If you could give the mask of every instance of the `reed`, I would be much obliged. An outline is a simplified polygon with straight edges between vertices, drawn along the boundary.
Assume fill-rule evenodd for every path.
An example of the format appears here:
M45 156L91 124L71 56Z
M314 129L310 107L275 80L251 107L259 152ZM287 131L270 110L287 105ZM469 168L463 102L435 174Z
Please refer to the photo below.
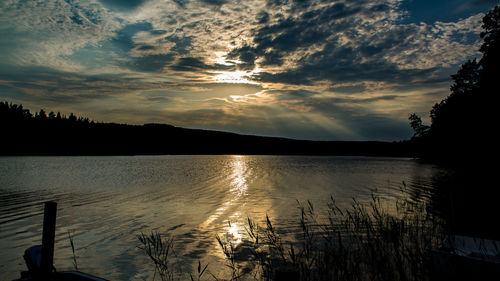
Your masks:
M381 198L373 194L370 202L361 203L354 199L350 208L340 209L331 196L327 209L325 218L318 215L312 202L308 201L304 204L298 202L300 211L298 221L299 235L288 238L283 237L267 215L263 226L248 218L247 230L252 256L250 262L254 263L254 277L258 280L277 280L284 276L293 276L294 280L308 281L313 280L429 280L429 258L427 248L439 244L443 238L441 222L428 211L426 201L416 202L406 197L397 200L391 208ZM227 256L233 262L239 260L233 256ZM218 241L223 249L228 246Z
M68 237L69 239L72 252L73 266L76 271L78 271L78 265L77 261L76 252L75 248L74 239L70 231L68 229Z
M158 232L153 232L148 235L142 233L138 235L138 239L142 245L139 246L150 259L153 263L155 268L155 274L154 279L157 273L162 281L169 281L174 280L174 270L171 263L173 252L173 238L168 236L163 236Z
M155 269L153 279L154 280L158 274L161 281L186 280L186 273L179 267L175 265L177 258L174 251L174 237L167 234L162 235L159 231L154 231L149 234L140 233L137 237L140 243L139 249L141 249L149 258L152 262ZM199 281L203 280L203 277L207 271L208 265L203 266L199 260L196 274L188 273L189 279L192 281Z
M319 215L312 202L298 202L299 210L297 221L297 231L292 235L283 232L273 224L272 220L268 215L261 224L248 217L246 226L247 238L239 245L234 245L232 241L221 236L215 237L225 257L230 273L227 280L288 280L313 281L317 280L374 281L398 280L407 281L429 281L430 258L428 249L441 243L444 236L442 222L429 211L426 200L411 200L402 187L402 196L391 204L374 193L369 201L363 203L354 199L349 208L340 208L332 197L324 210ZM157 232L147 236L142 234L138 237L142 244L142 248L154 263L156 272L161 276L162 280L173 280L174 276L169 265L169 257L173 242L172 238L162 238ZM207 271L207 266L203 267L198 262L198 272L194 275L189 273L190 280L201 280L205 271L215 280L222 280ZM238 257L243 247L252 254L244 258Z

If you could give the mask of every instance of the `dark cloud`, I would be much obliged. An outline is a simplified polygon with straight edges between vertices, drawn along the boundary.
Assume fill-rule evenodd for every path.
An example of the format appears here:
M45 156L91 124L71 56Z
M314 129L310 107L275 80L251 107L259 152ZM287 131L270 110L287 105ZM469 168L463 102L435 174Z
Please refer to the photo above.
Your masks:
M237 59L241 61L242 63L238 65L239 68L245 70L251 70L255 68L255 61L257 57L257 53L258 51L253 47L247 46L245 46L240 48L234 49L230 52L227 54L226 58L231 59Z
M4 67L0 67L0 79L5 87L10 87L9 91L14 95L22 97L25 101L58 103L63 104L84 102L86 101L103 99L113 95L119 94L125 91L130 91L148 88L152 86L150 83L145 84L138 78L131 78L118 74L87 75L73 72L62 71L46 67L37 67L11 68L7 72Z
M116 32L116 36L110 41L114 44L113 45L126 52L130 51L135 45L132 38L135 34L141 31L149 31L153 30L152 24L148 22L140 22L136 23L127 25L121 29Z
M285 83L299 85L308 85L312 84L312 80L308 77L303 75L301 71L290 70L288 71L282 72L275 74L266 72L262 72L252 75L252 79L256 81L276 83Z
M272 66L270 65L280 66L284 63L284 59L282 54L280 52L274 51L269 51L264 54L264 59L261 63L261 65L266 66Z
M116 10L124 11L128 11L133 10L145 3L145 2L149 0L101 0L99 1L107 7Z
M267 0L266 5L267 7L272 8L278 8L285 5L289 3L289 0Z
M142 51L148 51L156 49L154 46L148 45L145 45L138 47L137 50Z
M190 71L197 72L195 71L217 70L227 70L234 69L234 67L233 66L229 66L217 64L210 65L205 63L201 58L191 57L182 57L184 58L179 58L175 64L169 68L178 71Z
M170 49L173 52L175 52L182 55L188 54L192 48L193 37L191 36L181 37L174 35L172 35L165 38L165 39L171 42L175 43L175 46Z
M216 6L220 6L229 2L229 0L200 0L200 2L207 4Z
M0 84L0 101L6 101L15 102L18 100L25 100L30 96L25 93L16 87L4 85Z
M132 37L139 32L146 31L156 35L166 33L162 30L154 30L151 23L143 21L127 25L116 32L116 36L111 41L112 45L128 55L128 52L134 48L139 51L146 51L155 50L157 47L150 45L140 45L138 46L133 42ZM127 61L123 65L128 68L142 72L160 72L171 62L175 59L174 53L169 53L165 54L153 54L137 57L127 57ZM187 48L189 42L185 40L181 42L179 38L176 37L171 40L178 39L178 44L176 43L179 47L174 47L177 52L185 53L186 51L182 48Z
M147 72L162 72L164 68L172 62L175 58L174 54L170 53L169 54L165 54L147 55L142 57L138 57L127 63L130 68L138 71Z
M395 100L402 97L396 95L387 95L383 96L366 98L332 98L329 100L336 103L355 104L364 104L371 103L379 101Z
M264 24L268 22L270 18L269 13L268 13L265 11L261 11L257 14L256 19L259 24Z
M267 12L260 12L258 19L263 25L256 30L253 39L253 44L234 49L228 56L229 58L238 59L245 63L241 66L244 69L253 69L257 58L263 57L262 65L282 65L285 58L298 49L326 43L328 38L337 32L340 32L355 25L355 19L346 20L350 23L339 23L338 20L346 18L362 12L363 8L356 6L348 6L343 3L336 3L328 6L303 12L297 16L291 16L281 19L277 23L271 24L265 24L270 20ZM293 5L304 6L309 6L309 1L295 1ZM278 5L275 2L267 3L271 5Z
M338 86L330 87L327 91L334 92L344 93L348 94L361 93L365 91L366 87L365 85L361 84L362 85L344 86Z
M309 98L317 94L317 92L315 92L304 90L273 90L269 91L266 91L270 94L273 94L275 98L282 100L301 100Z
M150 30L150 33L153 35L162 35L168 32L165 30Z
M391 7L384 3L380 4L379 4L372 6L369 10L369 12L388 12L391 8Z
M74 15L69 18L75 23L81 25L83 24L83 21L82 17L80 17L77 13L73 13L73 14Z
M394 65L381 62L365 63L353 65L340 65L331 61L327 61L320 63L305 65L297 69L273 74L264 72L254 75L253 78L262 82L274 82L301 85L310 85L317 81L327 81L335 83L344 82L356 82L371 81L401 83L409 83L416 79L422 79L433 73L434 69L426 69L422 70L416 69L399 69Z
M177 63L171 66L171 69L179 71L193 71L210 69L211 67L203 62L200 58L188 57L183 57L185 58L180 58L177 62Z
M186 4L190 1L186 0L172 0L178 5L180 6L178 7L185 8Z
M304 58L300 61L301 65L296 68L273 74L264 72L255 75L255 79L265 82L277 82L293 84L310 84L315 81L328 81L336 83L347 82L380 81L404 83L430 76L436 69L432 68L426 69L401 69L396 65L379 56L366 57L362 56L363 52L351 46L339 46L333 45L326 45L324 49ZM366 48L364 45L358 48ZM372 52L376 52L375 48Z
M317 81L344 82L380 81L399 83L411 82L427 79L438 70L435 66L421 67L401 67L390 59L391 54L397 55L409 49L419 48L417 44L421 44L413 36L419 33L419 27L415 25L402 25L383 31L379 30L372 34L370 31L360 34L358 32L362 17L374 18L377 13L383 16L394 8L385 3L375 4L365 1L351 1L345 3L339 2L318 8L304 9L270 24L268 20L264 21L253 33L253 43L232 50L227 57L231 59L237 59L243 62L239 67L244 70L252 70L258 62L261 66L281 66L291 59L295 60L295 67L286 69L276 73L271 73L264 71L254 76L257 81L268 82L277 82L295 84L311 84ZM466 35L456 31L449 40L472 44L475 40L471 34ZM403 58L407 64L420 61L421 52L411 52ZM311 50L311 46L323 49L295 59L292 55L298 50ZM292 4L300 6L310 6L308 1L299 1ZM275 6L283 2L270 0L269 5ZM346 37L352 39L351 43L345 44ZM343 38L342 43L337 42L342 34ZM368 30L373 29L367 25Z

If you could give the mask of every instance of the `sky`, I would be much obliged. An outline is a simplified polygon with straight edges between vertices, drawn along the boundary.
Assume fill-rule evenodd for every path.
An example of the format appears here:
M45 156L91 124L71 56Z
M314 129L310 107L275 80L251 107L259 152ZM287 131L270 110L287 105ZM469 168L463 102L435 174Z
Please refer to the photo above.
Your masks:
M479 48L482 16L500 2L493 0L356 0L335 1L313 0L128 0L26 0L22 1L2 0L0 4L0 100L20 104L34 112L42 109L67 114L72 113L98 121L134 124L166 123L181 127L219 130L247 134L318 140L370 140L393 141L411 138L412 134L408 121L409 114L415 112L428 124L431 107L449 94L450 78L467 59L480 58Z

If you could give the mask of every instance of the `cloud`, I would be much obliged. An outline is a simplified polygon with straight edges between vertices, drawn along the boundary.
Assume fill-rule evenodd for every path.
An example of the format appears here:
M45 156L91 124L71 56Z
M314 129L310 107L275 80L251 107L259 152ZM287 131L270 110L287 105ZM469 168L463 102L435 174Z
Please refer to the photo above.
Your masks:
M149 0L125 0L127 1L119 0L98 0L102 3L107 7L109 8L118 10L123 11L129 11L135 9L144 4L144 3Z
M161 54L157 55L146 55L141 57L133 58L131 62L128 63L129 67L134 70L144 72L162 72L164 68L172 62L175 58L173 54Z
M17 47L6 50L8 60L2 60L17 65L41 65L76 70L80 66L76 63L67 61L64 57L72 54L76 50L89 45L93 45L112 36L113 32L120 24L118 20L96 3L84 2L74 6L72 2L67 2L59 0L46 0L41 6L31 1L19 3L7 2L0 7L0 29L8 33L1 41L14 41Z
M271 24L265 23L253 33L253 42L232 50L227 56L232 59L238 59L243 62L239 67L246 70L251 70L258 66L281 66L281 69L273 71L262 71L253 77L262 82L275 82L306 85L319 81L368 81L406 82L432 77L439 67L448 67L478 53L477 49L469 47L478 45L479 22L481 14L458 22L445 24L438 22L433 25L395 24L392 20L401 16L394 16L395 5L372 0L371 5L366 2L336 3L318 7L306 5L312 9L300 10Z
M152 24L148 22L144 21L142 22L138 22L131 24L126 25L119 30L115 31L116 35L110 40L114 45L126 52L130 51L135 45L133 38L134 35L142 31L149 31L153 30Z
M455 10L448 9L453 1L435 2L436 11L453 11L453 18L432 16L422 20L418 4L414 10L407 10L408 1L382 0L323 1L319 0L262 0L233 2L224 0L139 0L127 1L105 0L76 2L59 0L45 0L42 6L32 1L8 1L0 5L0 85L5 96L40 106L46 104L91 112L95 107L101 117L126 122L127 111L135 113L130 122L162 120L179 125L260 134L323 139L399 139L409 135L406 117L408 112L422 112L448 92L449 77L464 60L478 55L480 23L487 1L459 1ZM223 81L237 83L215 83Z
M211 5L220 6L229 2L228 0L200 0L200 2Z
M140 78L135 78L120 74L110 74L88 75L72 72L60 71L55 69L44 67L35 67L15 69L6 72L0 64L0 76L3 85L17 89L17 91L23 94L23 98L32 102L37 102L41 104L48 103L57 103L62 104L87 102L92 100L97 101L112 96L118 96L126 92L135 91L149 88L153 85L140 80Z
M218 70L230 70L234 68L232 65L210 64L210 65L205 63L202 58L188 57L181 57L183 58L179 58L177 62L169 68L178 71L189 71L193 72L200 71L213 70L211 71Z
M166 39L175 43L175 46L170 49L172 51L177 53L181 55L184 55L189 53L192 47L193 37L191 36L184 37L180 37L176 35L171 35L165 38Z
M331 92L336 92L350 94L361 93L365 91L366 90L366 86L363 84L357 84L359 85L355 85L337 86L333 86L327 89Z

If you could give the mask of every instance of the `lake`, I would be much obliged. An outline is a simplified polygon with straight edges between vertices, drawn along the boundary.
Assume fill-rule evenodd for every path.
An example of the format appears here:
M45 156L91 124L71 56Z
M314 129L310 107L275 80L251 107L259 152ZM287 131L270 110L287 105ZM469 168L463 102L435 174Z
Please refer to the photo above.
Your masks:
M68 232L73 236L79 270L112 280L152 280L154 271L151 263L139 248L138 234L157 231L174 235L176 260L180 270L188 272L200 261L209 264L208 270L218 277L224 277L223 255L215 236L231 237L236 245L246 238L245 226L248 217L262 223L266 215L283 231L293 232L297 225L300 212L297 201L305 203L309 199L318 210L327 205L331 195L340 206L349 206L354 198L368 201L375 188L378 195L390 201L401 195L400 189L403 185L410 189L433 188L433 177L442 172L438 167L406 158L285 156L224 156L126 156L104 157L0 157L0 269L2 281L21 277L19 272L26 269L22 256L25 249L33 245L41 244L41 233L43 217L43 201L54 200L58 202L56 238L54 265L59 270L73 270L73 259Z

